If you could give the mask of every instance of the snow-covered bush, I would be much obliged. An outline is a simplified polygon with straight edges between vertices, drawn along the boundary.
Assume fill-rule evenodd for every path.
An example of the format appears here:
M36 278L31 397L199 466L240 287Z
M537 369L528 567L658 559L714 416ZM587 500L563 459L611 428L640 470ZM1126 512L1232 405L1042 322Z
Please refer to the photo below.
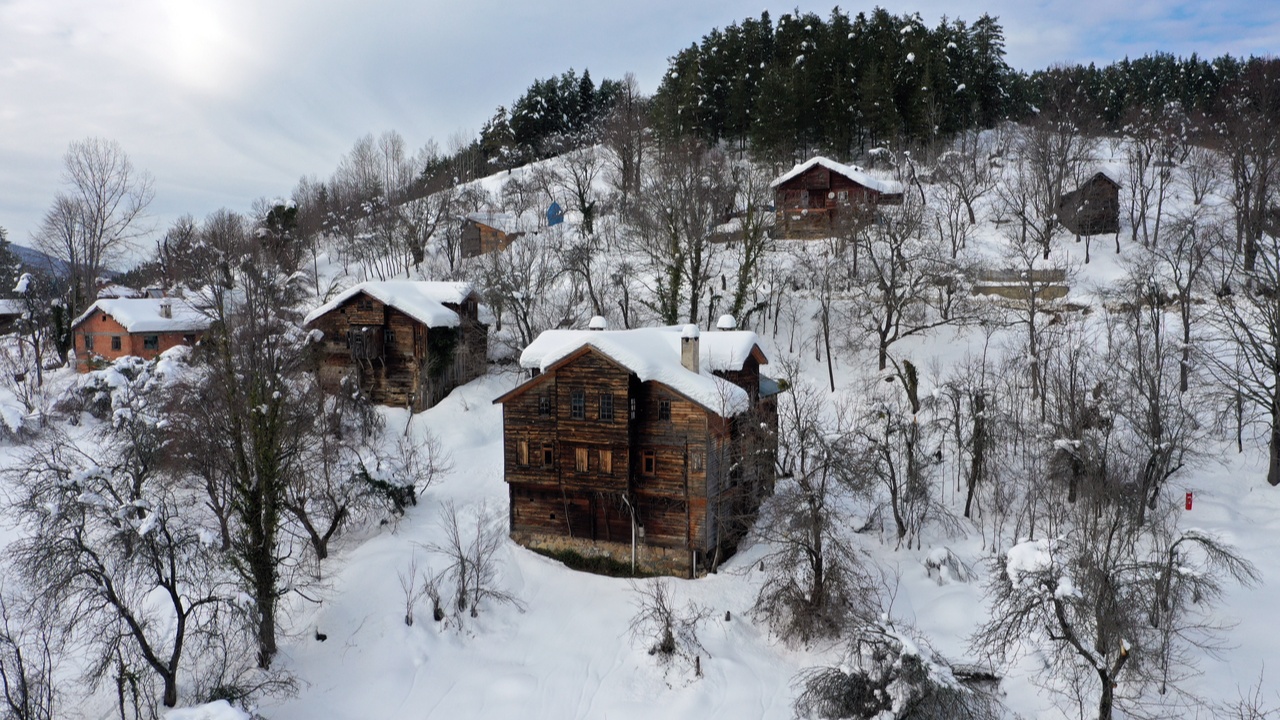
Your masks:
M796 715L803 718L853 718L871 720L977 720L997 717L998 703L993 693L996 680L990 673L959 672L921 638L882 618L879 622L859 628L855 633L843 663L835 667L818 667L805 670L796 680L800 690L795 703Z

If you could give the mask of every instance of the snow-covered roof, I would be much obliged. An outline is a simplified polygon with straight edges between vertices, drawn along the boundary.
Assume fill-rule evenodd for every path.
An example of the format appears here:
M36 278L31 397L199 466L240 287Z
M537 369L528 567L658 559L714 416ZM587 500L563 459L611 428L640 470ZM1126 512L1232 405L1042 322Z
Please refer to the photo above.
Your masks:
M514 214L501 212L474 212L466 215L466 219L470 221L488 226L508 234L519 232L517 220Z
M310 312L304 320L304 325L335 309L356 295L362 293L398 310L430 327L456 327L461 322L456 312L444 304L461 304L473 292L470 283L460 282L394 280L389 281L368 281L351 287L326 304Z
M210 324L210 318L188 302L181 298L100 298L72 323L73 328L87 319L96 311L101 311L115 320L129 333L178 332L206 330ZM169 303L172 317L164 317L161 306Z
M723 417L739 414L749 408L749 397L744 389L722 378L714 376L710 372L740 370L758 344L757 334L749 331L703 332L699 337L700 374L690 371L681 365L681 338L685 333L683 325L623 330L551 330L543 332L525 349L520 358L521 367L543 371L587 345L594 348L633 372L642 381L660 382Z
M810 169L819 165L831 171L839 174L863 186L881 193L890 195L903 193L903 186L898 182L890 180L885 180L874 177L858 166L842 164L821 156L817 156L805 162L797 165L791 170L773 181L769 187L774 188L806 172Z
M25 309L23 301L19 299L0 299L0 315L20 315L24 313Z

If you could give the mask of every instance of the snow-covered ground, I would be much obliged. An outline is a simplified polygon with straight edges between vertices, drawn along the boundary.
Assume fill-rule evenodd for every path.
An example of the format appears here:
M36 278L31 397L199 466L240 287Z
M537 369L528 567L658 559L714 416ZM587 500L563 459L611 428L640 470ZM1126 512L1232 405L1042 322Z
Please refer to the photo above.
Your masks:
M458 389L438 406L417 415L383 408L388 433L434 434L452 456L452 467L397 523L360 530L340 540L314 603L292 596L278 666L300 681L296 695L266 699L254 711L274 720L466 718L791 718L796 674L809 666L838 663L844 648L837 642L803 647L784 643L749 613L761 581L758 561L769 548L748 544L715 574L694 580L671 580L677 603L695 602L710 611L698 634L705 652L695 665L682 659L663 664L647 652L652 640L630 632L638 597L633 582L577 572L507 541L498 554L499 583L518 603L483 602L476 617L455 613L435 623L428 602L418 601L412 626L406 625L401 577L415 564L422 573L445 562L431 547L445 541L441 510L451 502L467 526L483 519L506 523L508 493L502 477L501 408L491 402L522 380L511 366L497 366L489 375ZM1203 529L1232 543L1257 567L1262 580L1254 587L1229 586L1215 616L1227 626L1223 653L1198 657L1199 670L1180 689L1209 703L1232 702L1258 681L1280 640L1272 622L1280 579L1280 492L1264 483L1266 455L1259 442L1247 442L1244 454L1227 438L1215 439L1200 462L1175 474L1167 496L1195 493L1193 508L1182 512L1181 527ZM993 547L978 527L965 523L957 533L926 529L918 548L899 548L890 530L856 536L885 581L881 602L889 618L914 628L952 661L982 661L971 656L968 638L988 614L983 588ZM1124 239L1125 252L1116 256L1110 238L1097 239L1087 266L1082 245L1060 238L1053 261L1079 269L1069 301L1098 307L1098 289L1113 285L1142 252ZM922 368L922 391L927 393L935 375L955 368L985 342L980 329L944 329L894 345L894 352ZM1007 670L1001 685L1008 708L1026 719L1075 717L1060 695L1048 694L1036 681L1039 660L1032 654ZM756 327L773 368L789 358L817 383L826 384L826 363L815 359L811 307L804 306L794 328ZM865 378L875 376L873 354L838 355L834 370L839 393L855 392ZM957 554L977 576L967 582L931 576L925 561L944 547ZM984 221L970 241L975 254L997 257L1005 240L994 225ZM935 489L957 514L965 498L952 479ZM0 412L11 429L22 420L14 398L0 393ZM1280 706L1273 689L1274 661L1262 681L1265 703ZM1182 717L1214 717L1207 705L1187 708ZM205 716L172 714L171 719L231 717L212 707ZM1000 352L1014 341L1008 330L992 343ZM494 194L507 174L480 182ZM11 443L0 451L12 459L20 447ZM72 381L55 373L53 386Z

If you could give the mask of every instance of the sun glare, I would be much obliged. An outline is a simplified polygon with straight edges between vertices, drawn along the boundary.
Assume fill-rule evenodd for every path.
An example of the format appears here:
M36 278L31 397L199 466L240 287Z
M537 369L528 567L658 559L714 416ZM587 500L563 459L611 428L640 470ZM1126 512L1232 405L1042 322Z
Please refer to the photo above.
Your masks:
M216 93L228 87L242 58L241 44L227 17L224 4L205 0L187 0L165 6L169 53L165 61L169 63L168 71L185 86L202 92Z

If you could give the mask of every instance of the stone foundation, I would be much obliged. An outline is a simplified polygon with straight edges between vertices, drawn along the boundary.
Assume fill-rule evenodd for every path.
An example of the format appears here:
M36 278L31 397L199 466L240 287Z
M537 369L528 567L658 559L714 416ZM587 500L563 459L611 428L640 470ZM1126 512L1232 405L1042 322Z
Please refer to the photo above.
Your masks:
M632 549L630 543L608 542L546 534L516 531L511 533L511 538L520 545L533 549L549 551L572 551L584 557L608 557L622 564L630 565ZM638 542L636 546L636 568L649 573L688 578L692 573L693 553L687 549L659 547ZM698 558L697 575L704 575L706 571L701 554Z

